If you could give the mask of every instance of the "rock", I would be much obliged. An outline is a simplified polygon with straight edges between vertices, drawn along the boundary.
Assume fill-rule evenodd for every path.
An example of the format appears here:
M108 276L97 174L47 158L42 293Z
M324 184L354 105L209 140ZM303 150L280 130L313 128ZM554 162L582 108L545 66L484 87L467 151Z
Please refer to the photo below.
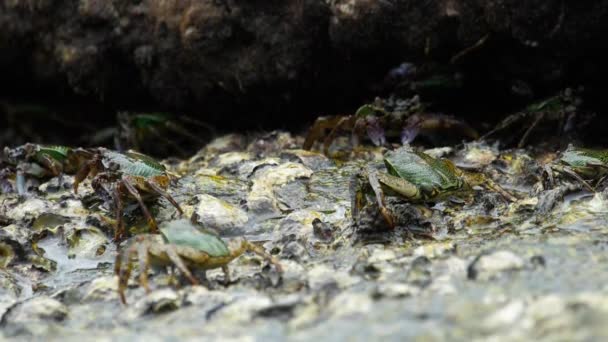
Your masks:
M521 300L515 300L505 305L487 317L483 321L483 327L489 331L495 331L501 329L512 327L517 321L521 319L525 312L526 307L525 303Z
M195 211L198 217L198 221L204 226L216 229L220 231L228 230L238 228L244 226L248 221L248 216L245 211L225 201L206 194L203 194L195 196L199 203Z
M247 161L250 161L254 156L250 153L246 152L232 151L233 152L228 152L221 154L216 157L210 162L210 166L218 168L228 168L235 165L239 165Z
M184 305L205 306L210 306L214 307L223 303L227 303L233 300L234 295L219 291L212 291L203 286L197 286L190 286L186 287L181 290L182 296L184 297L183 301Z
M447 254L452 254L456 251L457 245L453 242L434 242L436 243L422 245L416 248L413 253L414 256L423 256L431 259L434 258L443 256Z
M288 291L293 291L304 288L308 285L308 280L306 277L306 270L303 265L295 261L282 259L281 263L284 272L282 276L282 288Z
M343 270L336 270L324 265L316 265L308 271L307 276L309 287L314 290L320 289L329 284L336 284L340 288L345 288L353 285L359 282L359 278L351 275L347 272Z
M413 260L407 273L407 281L412 284L423 287L431 283L432 277L432 263L428 258L423 256L424 257L418 257Z
M8 216L15 220L24 220L24 219L36 217L42 213L46 213L56 211L58 208L53 203L37 198L30 197L7 212Z
M493 252L480 254L469 266L467 270L468 278L474 280L486 280L491 279L507 271L513 271L523 269L525 264L524 260L520 257L513 253L508 251L497 251Z
M273 304L272 300L265 295L258 293L245 293L241 295L235 296L233 300L225 306L219 308L211 317L212 320L217 320L224 323L229 321L233 324L246 323L250 321L257 316L257 313L272 306Z
M66 236L66 241L68 242L69 248L68 257L90 258L94 259L105 253L106 247L110 244L110 240L106 236L99 228L93 227L88 227L84 228L71 230Z
M452 294L456 295L458 293L458 289L455 284L465 278L467 265L466 260L453 256L446 259L433 263L433 276L432 281L428 289L432 293L444 295Z
M118 281L117 276L105 276L103 277L96 278L89 283L84 292L83 301L101 301L118 300Z
M45 334L53 325L64 320L68 317L69 309L63 304L57 300L44 296L40 296L15 304L4 313L0 322L0 326L8 335L28 333L28 334L39 335Z
M354 293L347 291L336 296L330 303L327 309L332 315L335 318L352 318L357 316L369 314L373 306L373 301L368 294L360 293Z
M176 310L182 305L182 298L174 289L168 288L162 288L153 291L147 295L143 297L133 304L129 306L128 310L125 314L125 318L132 320L143 316L150 315L160 314Z
M204 119L246 127L257 127L259 122L272 123L289 112L291 117L317 112L320 103L336 106L354 101L405 59L414 60L425 57L458 66L465 76L473 75L478 91L493 87L502 92L522 96L538 91L537 87L568 83L587 78L602 80L606 72L602 62L607 53L592 48L602 46L606 25L603 20L608 12L606 0L579 4L556 2L451 1L433 0L423 4L411 1L394 3L357 0L321 1L290 0L279 3L172 1L151 0L143 2L112 4L86 1L77 6L65 1L59 3L16 1L3 2L0 8L0 52L0 69L6 80L4 87L18 95L32 95L29 85L37 83L48 96L69 93L86 94L113 108L122 108L134 103L143 108L155 103L164 108L175 108L204 113ZM80 118L95 119L83 113ZM59 5L65 10L52 11Z
M373 250L367 261L370 263L375 263L387 261L392 261L390 260L396 259L397 255L396 255L395 251L394 251L390 249L382 249L378 248Z
M391 298L400 298L413 296L417 295L420 291L419 287L408 284L400 283L383 283L378 285L372 293L372 298L382 298L386 297Z
M4 271L3 268L0 268L0 318L4 313L9 308L17 301L23 290L19 283L17 279L8 272Z
M265 168L255 173L253 177L253 184L247 198L247 203L249 210L256 212L280 212L279 208L279 204L274 193L274 188L295 180L299 178L309 178L314 172L301 164L297 163L288 162L278 166Z

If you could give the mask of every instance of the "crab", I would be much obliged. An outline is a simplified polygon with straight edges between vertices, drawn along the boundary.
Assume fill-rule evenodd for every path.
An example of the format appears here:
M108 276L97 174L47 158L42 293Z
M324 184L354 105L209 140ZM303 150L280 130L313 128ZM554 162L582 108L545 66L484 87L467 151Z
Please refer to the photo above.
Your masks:
M366 170L355 177L351 185L351 194L353 218L357 217L364 204L365 197L364 186L369 185L374 194L381 214L390 228L395 228L395 223L392 212L387 208L385 198L385 191L389 191L411 202L435 202L453 198L465 197L472 193L473 187L479 185L498 192L509 201L514 201L516 198L493 181L482 174L466 172L458 168L449 159L436 159L422 152L413 151L405 146L394 151L389 151L384 158L384 162L387 172L380 171L372 166L368 166ZM365 182L361 182L362 175L366 178Z
M171 181L170 176L163 165L147 155L133 151L121 153L98 147L93 154L90 160L76 173L74 183L74 192L78 193L79 184L90 175L93 177L91 184L97 194L104 198L109 198L115 211L116 223L114 238L116 242L122 241L125 236L124 222L122 218L125 200L132 199L136 200L148 222L150 229L154 232L158 231L157 223L144 202L148 199L154 199L161 196L167 199L178 211L182 215L183 211L177 202L166 191Z
M260 256L275 267L278 273L283 273L282 267L279 262L262 248L242 238L237 238L226 243L215 232L205 229L193 219L181 219L162 223L159 234L140 235L133 237L134 241L117 256L115 266L115 273L118 277L118 291L121 301L126 305L125 292L131 272L133 260L137 259L139 263L139 283L147 292L151 291L148 284L148 270L151 264L157 266L174 266L194 285L199 284L199 280L192 274L191 269L201 270L205 272L212 269L221 268L225 275L224 280L225 284L230 283L228 264L246 252L252 252Z
M563 152L557 162L545 166L544 170L548 182L551 186L555 185L555 175L566 175L576 180L587 189L593 193L608 174L608 150L579 148L569 144L567 149ZM590 183L594 183L593 187Z
M10 188L7 183L7 179L15 175L15 186L18 194L23 196L26 192L26 177L32 177L38 179L54 177L60 177L64 174L75 174L85 161L89 153L81 148L75 149L64 146L40 145L38 144L28 143L15 148L4 147L4 157L5 161L9 166L3 169L0 173L0 177L5 185L6 191Z
M189 153L183 149L181 142L187 142L188 144L203 145L206 141L200 138L198 131L203 130L209 134L213 133L213 128L204 123L184 115L177 116L166 113L141 113L117 112L118 128L115 137L115 142L116 148L120 151L131 149L148 152L164 154L175 152L182 155L186 155ZM192 132L196 130L196 135Z
M366 135L375 146L386 146L387 137L400 135L402 144L409 144L419 135L433 137L434 132L455 133L460 137L475 139L479 137L476 131L466 123L451 116L443 114L426 112L417 95L409 99L395 101L391 99L385 101L378 98L374 103L364 105L358 109L354 115L342 116L321 117L316 120L309 132L302 148L310 150L314 143L323 137L323 151L327 156L333 142L341 131L351 131L352 146L358 146L362 137ZM329 130L328 134L324 133Z
M521 148L525 147L531 136L534 131L542 127L538 125L544 121L552 121L557 123L557 136L561 136L573 132L577 121L577 111L581 104L581 99L574 90L567 88L559 94L530 105L522 111L516 113L508 116L503 120L493 129L482 136L481 139L487 139L506 131L510 128L514 128L521 133L511 134L507 137L505 142L509 144L509 140L520 137L516 147ZM583 125L586 123L579 119L578 125Z

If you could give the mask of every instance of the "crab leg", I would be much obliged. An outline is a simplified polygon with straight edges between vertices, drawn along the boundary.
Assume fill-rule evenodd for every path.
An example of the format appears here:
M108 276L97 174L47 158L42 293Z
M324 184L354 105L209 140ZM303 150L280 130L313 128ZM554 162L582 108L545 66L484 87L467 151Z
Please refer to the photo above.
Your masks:
M516 202L517 198L491 179L486 179L486 185L489 189L497 192L510 202Z
M363 198L363 194L360 186L361 182L359 178L361 175L353 175L350 180L350 184L349 187L351 195L351 214L353 218L358 217L359 215L359 210L362 206Z
M181 215L183 215L183 211L179 205L173 198L173 197L156 184L154 182L146 181L145 180L145 184L151 188L160 195L167 199L178 211Z
M201 121L192 118L187 116L182 116L180 119L184 122L185 122L192 125L197 126L204 129L208 131L209 134L213 135L215 132L215 128L211 125Z
M582 183L586 189L587 188L590 192L595 192L595 189L588 184L585 180L578 175L578 174L568 167L563 167L558 169L565 173Z
M549 183L549 184L552 188L555 184L554 178L553 175L553 170L550 165L545 165L544 167L544 171L547 175Z
M127 177L123 177L119 184L123 184L132 197L136 199L146 218L151 229L154 233L158 232L158 227L154 218L150 213L141 196L136 188L130 182Z
M508 116L504 119L491 130L482 136L481 136L480 140L484 140L498 132L503 130L509 127L518 122L527 116L529 114L524 112L520 112L515 114L511 115Z
M148 250L150 245L146 242L142 241L143 242L137 245L137 251L139 263L140 283L144 288L147 294L150 292L150 288L148 284L148 272L150 261Z
M325 155L329 155L329 150L331 146L331 145L338 133L342 128L344 126L348 124L352 124L351 121L353 118L352 116L348 116L346 117L342 117L336 124L324 140L323 145L323 151Z
M53 176L60 176L63 172L63 168L61 164L61 163L47 155L42 155L40 161L43 166L44 166L49 170L50 170Z
M174 246L170 245L166 245L165 250L168 257L171 261L190 282L194 285L198 285L199 281L194 277L185 264L177 252Z
M176 133L187 137L193 141L200 144L204 144L204 140L200 138L194 134L191 133L181 125L174 123L170 121L166 121L165 125L168 129Z
M150 127L149 130L155 137L161 140L170 145L178 151L178 153L185 155L188 153L183 149L175 142L165 137L158 129L154 127Z
M95 156L92 160L85 164L76 174L74 178L74 182L73 187L75 193L77 194L79 185L84 179L86 179L89 174L93 174L93 175L97 174L98 169L98 165L100 161L98 156Z
M118 277L118 291L120 298L121 302L126 305L125 291L127 287L131 272L132 268L131 260L132 256L136 251L135 246L131 245L122 253L117 256L115 264L115 273Z
M276 258L266 252L263 248L256 245L248 241L244 240L242 243L242 248L232 253L231 254L235 257L241 253L242 253L241 249L252 252L258 255L264 259L268 262L274 265L276 269L281 274L283 271L282 267Z
M123 202L121 196L120 183L115 186L113 194L115 205L116 227L114 237L115 242L121 241L125 233L124 225L122 217L123 206Z
M221 268L225 276L224 277L224 283L225 285L229 285L231 281L229 270L228 266L226 265L225 265L221 267Z
M326 129L332 128L336 126L336 123L339 117L319 117L315 122L309 132L307 136L303 145L303 149L307 150L311 149L315 141L317 141L322 135Z
M394 220L390 211L386 207L384 195L381 185L378 179L378 173L374 170L368 168L368 176L369 182L373 190L381 213L385 219L390 228L394 228L395 226Z
M541 112L539 113L538 113L535 119L525 132L518 144L518 148L523 148L528 137L531 133L545 116L545 112Z

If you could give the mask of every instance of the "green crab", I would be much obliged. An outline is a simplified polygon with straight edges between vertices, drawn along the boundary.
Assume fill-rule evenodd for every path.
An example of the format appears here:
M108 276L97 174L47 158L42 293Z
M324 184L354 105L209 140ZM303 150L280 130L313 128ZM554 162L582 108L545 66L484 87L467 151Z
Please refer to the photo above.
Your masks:
M90 153L80 148L74 149L64 146L43 145L28 143L15 148L4 147L4 158L7 164L11 165L14 171L6 171L2 172L4 179L11 177L11 175L15 174L15 186L19 195L24 195L26 192L26 177L33 177L39 179L61 176L64 174L75 174L84 163Z
M472 193L472 186L480 185L498 192L510 201L516 200L512 195L488 178L481 174L465 172L454 165L450 160L434 158L422 152L413 151L405 146L394 151L389 151L384 158L384 162L387 172L380 171L373 167L368 166L367 170L363 172L375 196L380 211L390 228L395 226L393 215L386 205L385 198L385 191L391 192L412 202L433 202L445 200L451 198L465 197ZM360 177L356 177L354 182L351 186L353 218L357 216L364 203L365 198Z
M97 148L91 158L76 174L74 181L74 193L78 192L79 184L90 175L94 177L91 184L98 195L103 198L110 200L116 216L116 226L114 240L118 242L124 238L125 230L122 217L125 200L132 199L137 201L153 232L157 232L158 228L155 220L144 202L149 199L155 199L160 196L166 198L178 211L182 215L183 211L177 202L166 191L171 181L170 176L163 165L152 158L139 152L131 151L121 153L101 148Z
M427 111L417 95L409 99L396 101L377 98L374 103L361 106L354 115L341 116L321 117L316 120L310 130L303 145L304 149L310 150L315 142L323 138L323 153L329 156L329 150L333 142L341 131L350 131L353 147L359 146L359 142L365 135L376 146L385 146L388 137L399 136L402 144L409 144L418 136L432 137L437 136L436 132L441 132L443 137L455 135L459 138L477 139L479 135L473 128L464 122L452 116L438 113L431 113ZM329 133L325 134L328 129Z
M557 162L549 165L545 165L545 173L551 186L555 185L554 174L560 175L560 174L569 176L577 180L586 188L593 193L596 188L608 174L608 150L604 149L589 149L576 147L569 145L567 149L563 152ZM595 182L595 186L591 186L588 182Z
M573 132L576 126L585 125L585 120L581 120L580 108L582 101L579 91L567 88L556 95L530 105L521 111L507 116L493 129L482 136L481 140L487 140L492 137L499 136L507 146L515 139L519 137L517 148L523 148L534 136L533 131L540 131L546 128L555 126L556 130L546 136L562 137Z
M126 304L125 291L131 272L133 260L137 259L139 263L139 283L145 288L146 292L150 291L148 284L148 270L150 265L161 266L176 266L183 275L194 285L199 283L190 270L194 269L206 271L212 269L221 268L225 275L225 284L230 283L228 264L246 252L253 252L274 265L278 272L282 274L282 268L279 262L262 248L242 238L237 238L226 243L215 232L205 229L193 220L181 219L162 223L160 230L160 235L152 234L136 236L130 245L121 251L116 259L115 268L115 273L118 277L118 290L121 301Z

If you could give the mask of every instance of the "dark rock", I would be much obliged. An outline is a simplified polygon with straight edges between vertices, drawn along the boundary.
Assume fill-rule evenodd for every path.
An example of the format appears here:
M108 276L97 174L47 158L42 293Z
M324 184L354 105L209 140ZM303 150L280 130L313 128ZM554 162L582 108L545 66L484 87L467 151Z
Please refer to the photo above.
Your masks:
M306 0L252 2L222 1L168 1L150 0L139 2L60 1L56 2L15 0L0 3L0 70L5 78L1 88L7 94L52 99L72 93L86 96L78 101L95 99L111 109L130 107L139 109L160 108L191 112L211 121L226 122L244 127L261 121L276 126L276 118L284 117L286 108L291 108L290 115L316 116L318 107L327 112L355 109L387 77L419 77L429 63L438 65L442 75L463 83L469 96L453 95L464 104L475 107L479 101L468 100L485 96L527 99L544 95L568 84L602 82L606 75L604 42L607 29L608 0L579 3L551 0L514 1L436 0L422 2L409 0L395 1L339 0L330 2ZM421 66L406 73L393 71L405 61ZM236 124L233 115L240 115Z

